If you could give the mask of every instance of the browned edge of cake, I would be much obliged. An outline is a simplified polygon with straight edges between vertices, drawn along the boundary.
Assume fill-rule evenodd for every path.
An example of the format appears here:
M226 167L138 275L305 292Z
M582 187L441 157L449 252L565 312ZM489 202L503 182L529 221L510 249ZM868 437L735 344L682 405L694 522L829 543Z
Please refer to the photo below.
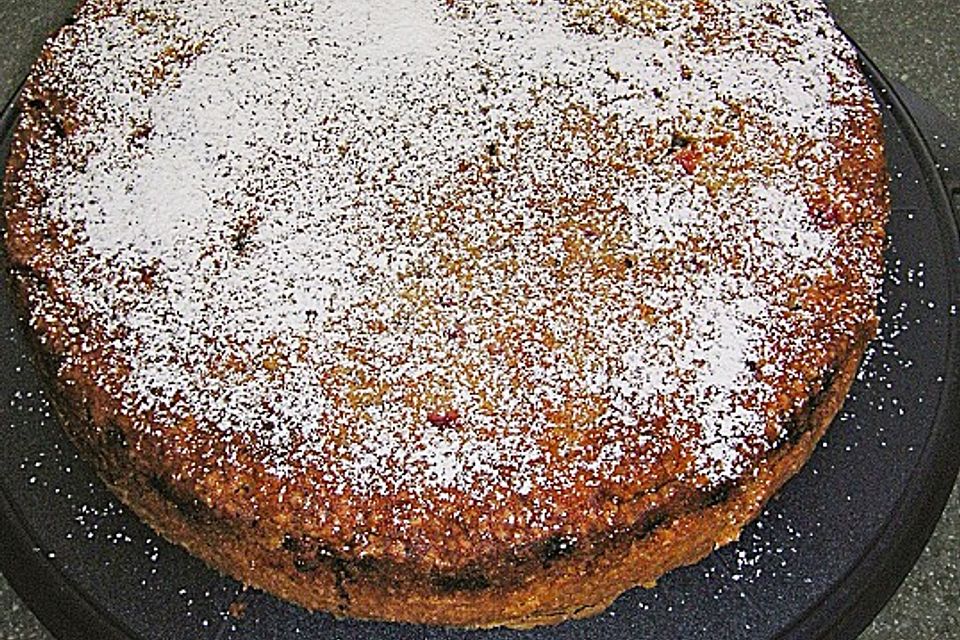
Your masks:
M742 528L755 518L778 489L803 466L844 402L875 327L866 327L838 364L830 383L808 408L807 415L791 439L755 467L753 477L709 495L691 494L676 482L642 498L650 503L643 521L631 530L618 532L590 546L573 546L568 554L560 543L541 549L539 569L511 587L487 587L481 573L450 578L444 586L429 576L413 575L399 585L392 571L382 575L376 562L341 558L325 552L306 557L286 537L277 545L281 532L266 532L220 516L190 497L180 495L125 455L118 429L77 414L71 393L59 388L55 404L71 437L113 491L144 520L171 541L181 545L223 573L309 608L360 618L477 627L505 626L527 628L600 613L622 592L639 584L650 586L668 570L699 561L716 548L737 539Z

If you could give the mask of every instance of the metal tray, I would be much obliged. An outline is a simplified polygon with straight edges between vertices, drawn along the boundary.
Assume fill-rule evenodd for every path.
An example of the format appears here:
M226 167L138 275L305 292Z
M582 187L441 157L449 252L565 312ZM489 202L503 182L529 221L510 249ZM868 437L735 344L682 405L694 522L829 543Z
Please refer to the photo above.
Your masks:
M745 529L739 542L726 546L699 564L669 573L655 588L630 590L598 617L525 632L508 630L468 631L408 625L338 620L321 612L313 614L220 576L186 553L162 540L115 500L78 456L53 416L11 300L5 270L0 277L0 361L6 373L0 379L0 569L49 630L60 639L88 638L146 640L190 638L217 640L328 638L519 640L603 638L772 639L853 638L869 623L912 567L938 519L960 466L960 325L959 321L960 247L957 224L960 195L960 160L948 167L947 152L960 150L960 139L938 115L902 87L891 85L867 59L863 64L883 108L893 204L882 307L882 327L841 414L807 466L770 503L760 519ZM9 106L2 115L0 133L9 134L17 113Z

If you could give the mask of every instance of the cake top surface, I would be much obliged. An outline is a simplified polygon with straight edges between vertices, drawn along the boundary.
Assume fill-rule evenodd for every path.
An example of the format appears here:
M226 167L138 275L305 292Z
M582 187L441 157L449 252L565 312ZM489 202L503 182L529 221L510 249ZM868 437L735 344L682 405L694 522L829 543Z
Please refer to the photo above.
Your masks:
M238 466L306 508L349 500L390 500L405 524L466 500L510 526L557 528L586 492L629 496L676 476L700 486L734 480L785 437L788 419L820 388L831 352L872 314L877 286L881 214L846 166L879 148L857 123L876 117L852 51L819 3L805 0L275 1L88 0L48 49L29 88L21 144L29 149L23 173L41 197L8 193L12 229L56 228L56 248L30 258L52 283L31 300L34 325L65 322L62 371L78 371L116 401L113 411L185 451L197 478Z

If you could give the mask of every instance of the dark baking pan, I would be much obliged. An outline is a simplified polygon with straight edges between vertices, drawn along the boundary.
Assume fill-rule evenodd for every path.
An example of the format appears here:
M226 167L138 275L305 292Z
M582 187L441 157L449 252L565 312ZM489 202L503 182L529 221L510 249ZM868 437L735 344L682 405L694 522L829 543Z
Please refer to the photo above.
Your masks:
M960 149L960 141L945 122L901 87L891 86L868 60L863 63L883 107L893 203L882 310L882 333L872 346L844 409L806 467L769 504L761 518L745 529L740 539L695 566L671 572L653 589L632 589L597 617L529 631L470 631L342 620L320 613L313 614L218 575L180 549L160 539L114 499L77 455L52 414L8 294L0 304L0 360L6 372L0 381L0 536L0 569L42 621L58 638L254 640L308 638L458 639L635 638L674 640L854 638L891 596L919 555L941 512L960 465L958 286L960 282L960 239L951 199L960 193L960 184L946 179L960 172L960 162L948 168L945 152ZM8 133L16 114L9 108L3 118Z

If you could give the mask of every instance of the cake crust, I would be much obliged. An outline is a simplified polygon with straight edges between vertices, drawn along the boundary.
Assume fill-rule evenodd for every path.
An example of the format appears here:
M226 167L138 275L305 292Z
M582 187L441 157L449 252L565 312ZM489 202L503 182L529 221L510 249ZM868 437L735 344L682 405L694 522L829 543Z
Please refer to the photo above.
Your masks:
M742 528L757 517L768 500L803 466L841 408L876 326L866 326L847 352L842 355L823 390L798 419L798 428L792 439L759 463L752 477L716 493L692 495L683 485L668 485L641 498L637 511L642 514L632 529L616 532L586 548L576 549L556 537L521 553L512 550L507 562L514 566L481 565L441 580L430 574L413 574L364 559L338 557L319 546L289 537L285 532L254 526L238 527L235 518L203 505L191 495L179 495L161 478L144 472L144 464L129 457L115 424L98 424L75 412L77 398L61 389L55 404L68 433L107 484L138 516L169 540L179 544L221 572L310 609L347 617L483 628L502 626L524 629L600 614L623 592L638 585L650 587L667 571L700 561L718 547L738 539ZM516 578L490 585L483 576L504 570Z
M80 228L62 207L79 202L49 176L83 175L96 152L85 139L93 117L80 96L59 82L63 56L78 55L83 28L71 25L45 50L26 88L4 181L6 246L18 291L67 431L110 488L146 522L220 571L309 608L353 617L478 627L529 627L595 614L629 587L652 583L667 570L695 562L732 539L806 460L842 404L876 325L874 310L888 204L879 117L860 80L830 98L841 111L838 126L818 142L837 159L814 171L818 156L802 142L786 137L783 164L816 177L798 188L811 221L832 243L807 275L784 267L758 269L756 281L792 274L760 334L767 344L750 352L729 335L752 382L738 395L732 381L680 388L673 396L700 388L702 405L722 390L737 400L719 413L692 414L674 397L671 413L642 415L598 411L580 397L538 405L537 415L520 414L519 424L546 417L535 444L552 455L515 464L501 457L497 471L449 476L429 460L412 470L392 458L398 452L381 448L383 476L367 465L347 420L367 420L372 383L351 387L353 412L322 419L335 451L348 452L343 473L365 471L369 476L329 478L330 453L302 460L256 431L232 428L228 411L221 424L173 393L169 405L144 403L143 396L169 394L169 374L157 373L147 388L135 377L147 364L123 353L125 336L141 329L120 311L83 297L69 280L94 263L75 257L92 239L93 216ZM644 275L710 270L712 254L740 274L757 258L692 235L681 248L692 264L679 266L664 250L591 252L591 242L606 243L629 206L602 192L575 203L551 202L564 216L554 232L564 240L569 263L548 273L562 279L583 270L597 279L597 300L633 304L636 321L658 327L680 309L648 305L606 283L630 278L639 261ZM738 191L739 172L757 179L781 166L739 164L749 155L727 131L649 138L650 154L629 167L614 119L602 125L593 113L564 107L560 130L595 143L590 153L604 162L581 169L594 177L619 176L649 165L684 188L699 189L719 200ZM472 447L470 428L494 442L511 431L485 430L437 372L436 388L418 386L415 406L422 442L434 460L448 451L428 441L455 433ZM200 359L210 379L257 375L286 394L296 394L283 377L312 356L302 336L299 344L231 355L215 337ZM469 213L458 206L513 175L489 146L478 158L459 162L455 187L422 232L449 239L448 218ZM161 58L137 92L149 96L190 80L185 74L213 43L176 33L160 43ZM538 330L539 320L509 317L482 351L492 370L529 371L543 365L514 336ZM577 8L575 30L631 29L666 18L657 9L620 11L619 4L559 3ZM124 3L85 2L78 11L80 26L124 20L150 37L163 20ZM164 275L163 258L130 265L118 259L116 289L150 292ZM237 256L253 250L263 224L255 214L240 214L224 240ZM718 451L703 434L726 435L728 415L743 409L765 416ZM422 285L426 318L441 317L461 296ZM125 134L129 149L151 144L162 121L134 122ZM471 326L459 321L441 332L442 340L471 348ZM578 347L536 334L550 352L582 353ZM363 327L356 341L391 330L388 320ZM471 3L448 3L457 20L471 20ZM719 18L706 3L693 3L703 25ZM753 330L734 299L735 330ZM623 455L615 465L601 469L599 450ZM797 243L816 232L801 226L784 238ZM450 280L469 281L462 268L449 267ZM438 265L467 260L453 249ZM586 331L578 336L590 345L600 339ZM522 149L526 140L519 134L508 142ZM796 331L791 337L777 334L784 325ZM171 370L178 376L182 363L171 358ZM704 46L722 46L722 33ZM480 253L500 251L493 241ZM703 347L714 359L730 357ZM340 385L334 376L319 387ZM482 396L479 382L467 392Z

